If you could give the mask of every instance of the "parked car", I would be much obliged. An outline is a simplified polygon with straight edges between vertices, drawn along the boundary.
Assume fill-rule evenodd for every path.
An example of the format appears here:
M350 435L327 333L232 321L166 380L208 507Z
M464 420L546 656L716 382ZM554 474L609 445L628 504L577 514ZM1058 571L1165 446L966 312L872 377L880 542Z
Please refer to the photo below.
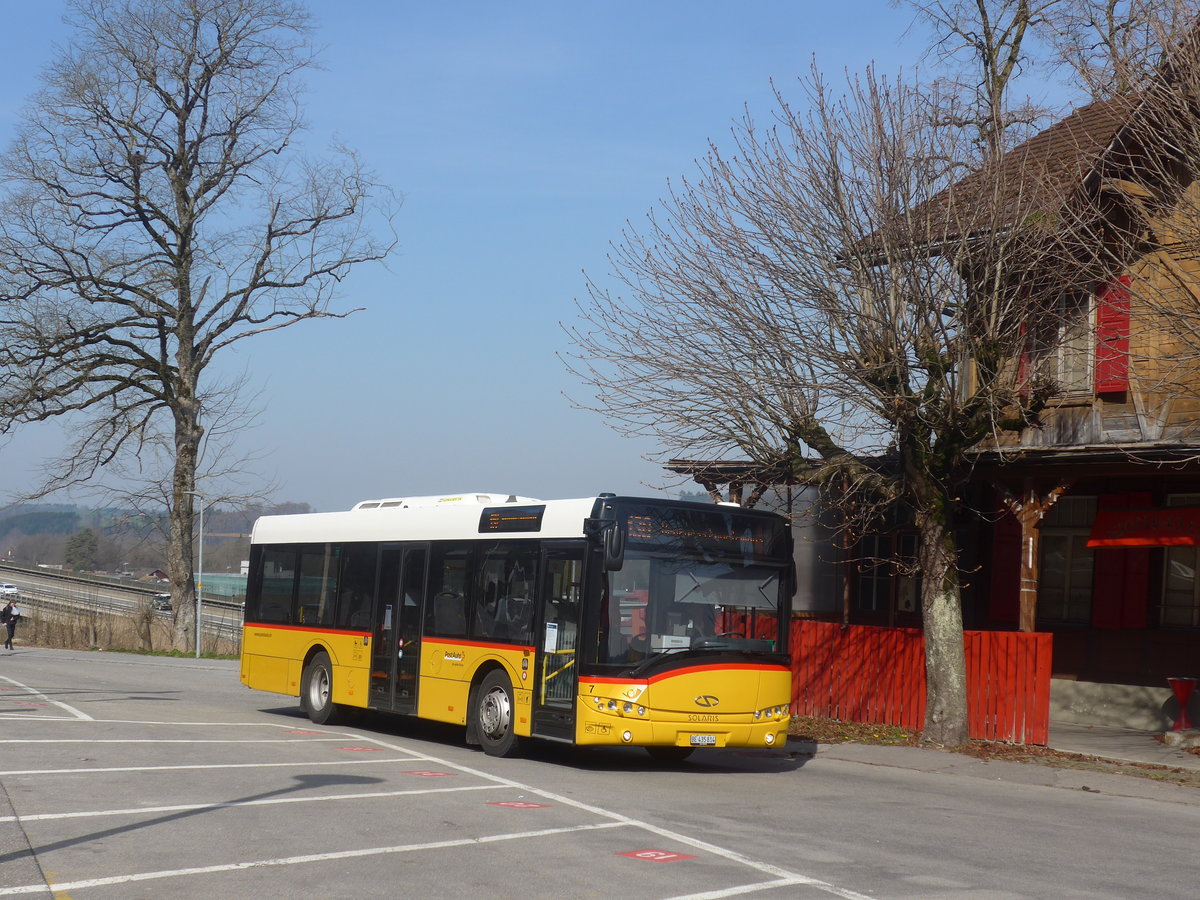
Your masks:
M168 611L172 610L171 597L170 593L158 593L152 598L153 608L156 610L163 610Z
M10 596L12 597L19 596L19 590L14 584L0 584L0 596Z

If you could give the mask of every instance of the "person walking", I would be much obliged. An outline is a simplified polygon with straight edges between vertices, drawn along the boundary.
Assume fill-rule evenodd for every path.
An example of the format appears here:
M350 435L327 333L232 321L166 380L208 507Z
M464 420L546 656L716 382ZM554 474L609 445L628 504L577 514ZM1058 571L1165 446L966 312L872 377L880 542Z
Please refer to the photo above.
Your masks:
M17 624L21 616L20 610L16 605L15 599L9 599L8 603L0 611L0 624L4 625L6 629L6 637L4 647L9 650L13 649L13 640Z

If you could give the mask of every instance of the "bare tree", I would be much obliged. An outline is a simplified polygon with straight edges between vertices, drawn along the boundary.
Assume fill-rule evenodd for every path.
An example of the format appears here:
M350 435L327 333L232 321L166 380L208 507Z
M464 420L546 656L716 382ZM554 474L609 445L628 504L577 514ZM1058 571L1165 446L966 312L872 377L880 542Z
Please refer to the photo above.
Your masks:
M933 29L933 43L928 52L945 76L940 92L954 99L954 107L943 112L944 122L972 130L988 155L998 156L1015 141L1027 135L1032 125L1044 120L1047 110L1028 98L1013 99L1013 81L1033 63L1027 42L1060 0L893 0L894 5L906 4Z
M306 10L294 0L72 0L73 39L49 69L12 147L0 163L8 184L0 216L0 418L5 428L24 422L69 416L75 439L36 494L87 481L103 467L169 441L169 568L176 609L191 610L193 501L205 427L222 408L208 370L221 351L239 341L311 319L338 316L329 304L340 281L359 263L384 258L391 239L377 240L372 215L391 212L391 202L349 151L311 160L289 152L301 126L298 76L312 63ZM177 621L176 646L187 645L188 612Z
M696 180L679 183L640 232L629 228L610 259L621 294L593 285L578 324L568 330L576 349L567 365L597 393L591 406L624 433L652 436L669 452L710 459L739 454L775 478L821 485L826 502L862 524L888 507L909 517L917 527L928 684L925 739L950 746L965 742L967 733L960 583L954 524L973 448L993 434L1032 423L1056 387L1019 365L1029 323L1052 314L1037 302L1047 278L1069 278L1072 267L1048 268L1045 262L1067 257L1044 212L1059 203L1058 179L1015 177L1046 163L1032 151L996 160L962 129L945 127L935 111L954 107L948 99L867 74L838 98L815 74L806 84L810 112L802 116L780 97L776 124L762 131L748 118L735 130L736 156L711 148Z
M1058 0L1045 14L1038 30L1051 50L1051 66L1067 70L1070 85L1084 88L1094 101L1144 90L1154 77L1167 50L1178 45L1183 37L1196 26L1200 8L1196 0Z

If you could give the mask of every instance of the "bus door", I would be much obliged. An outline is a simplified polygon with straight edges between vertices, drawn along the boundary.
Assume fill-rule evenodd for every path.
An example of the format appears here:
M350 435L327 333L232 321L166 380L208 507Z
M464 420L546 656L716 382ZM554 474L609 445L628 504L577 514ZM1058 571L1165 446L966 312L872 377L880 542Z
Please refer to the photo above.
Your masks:
M542 588L539 594L541 608L539 631L535 633L535 666L533 716L533 734L543 737L573 739L578 678L577 647L579 640L580 606L583 593L583 570L584 550L582 546L577 549L544 551L542 566Z
M427 550L426 546L384 544L381 548L371 672L370 706L375 708L404 713L416 711L420 644Z

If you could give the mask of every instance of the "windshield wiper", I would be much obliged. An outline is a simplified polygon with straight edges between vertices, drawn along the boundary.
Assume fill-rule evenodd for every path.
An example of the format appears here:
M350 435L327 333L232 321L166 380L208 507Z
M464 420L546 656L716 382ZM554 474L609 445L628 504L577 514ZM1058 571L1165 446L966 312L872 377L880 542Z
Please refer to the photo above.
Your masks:
M694 651L690 648L682 648L670 650L654 652L635 666L627 671L628 677L636 677L646 671L663 658L669 656L679 656L692 653Z

